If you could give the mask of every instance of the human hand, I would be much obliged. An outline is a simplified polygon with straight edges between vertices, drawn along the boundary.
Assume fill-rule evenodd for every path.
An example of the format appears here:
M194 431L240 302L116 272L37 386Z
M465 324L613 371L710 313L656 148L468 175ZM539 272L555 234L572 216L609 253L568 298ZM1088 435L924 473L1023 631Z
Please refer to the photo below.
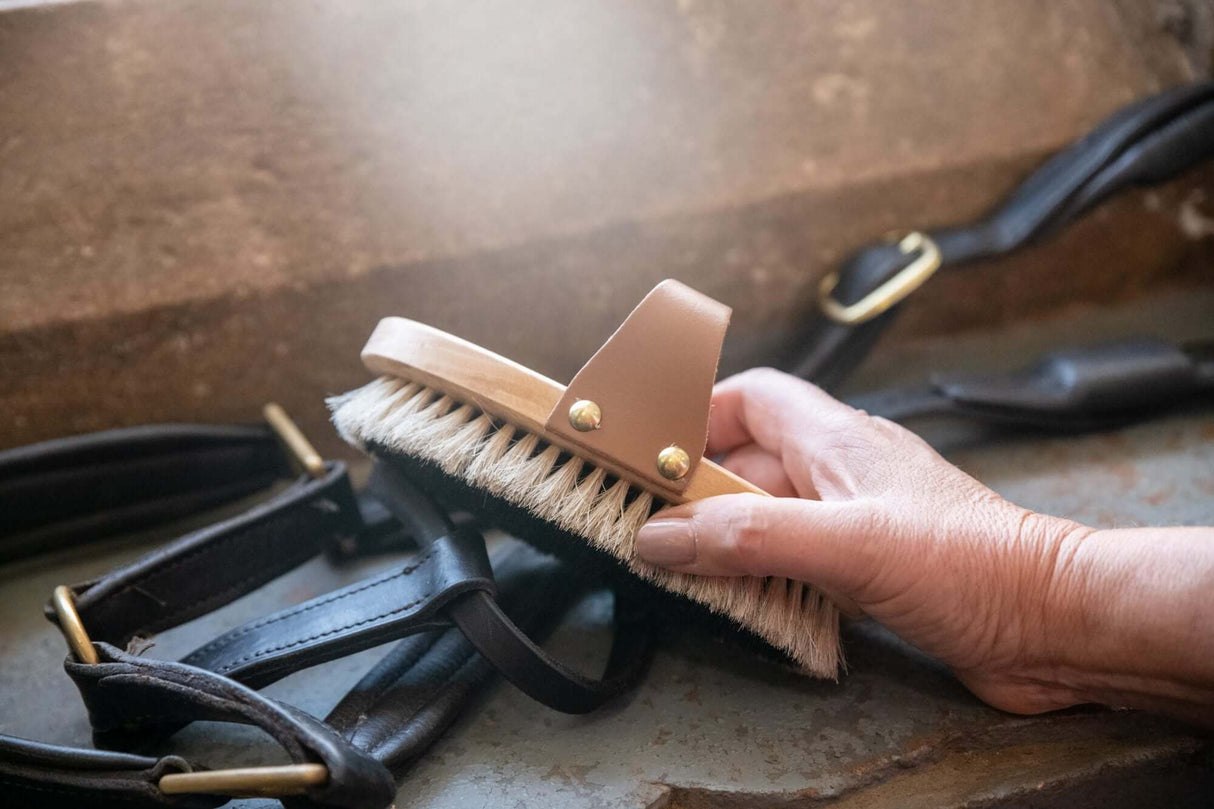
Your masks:
M1016 713L1035 713L1089 701L1149 705L1177 712L1167 700L1194 698L1194 689L1179 695L1173 687L1144 681L1135 656L1144 650L1122 650L1115 639L1092 636L1092 628L1110 616L1153 611L1149 594L1133 607L1120 592L1127 566L1142 563L1140 542L1092 535L1136 532L1099 532L1069 520L1040 515L1010 503L948 462L909 430L841 404L813 385L769 369L756 369L720 382L714 393L707 454L726 454L722 465L778 497L739 494L715 497L667 509L655 514L638 535L638 553L649 562L693 574L779 576L807 582L848 600L910 642L948 664L972 691L991 705ZM1172 619L1158 614L1152 626L1125 626L1124 642L1156 642L1160 626ZM1196 700L1209 702L1209 671L1196 676ZM1195 533L1209 529L1169 529L1169 535L1202 545ZM1186 600L1163 607L1180 613L1178 621L1191 621ZM1209 553L1199 548L1205 571L1214 571ZM1203 584L1193 583L1200 599Z

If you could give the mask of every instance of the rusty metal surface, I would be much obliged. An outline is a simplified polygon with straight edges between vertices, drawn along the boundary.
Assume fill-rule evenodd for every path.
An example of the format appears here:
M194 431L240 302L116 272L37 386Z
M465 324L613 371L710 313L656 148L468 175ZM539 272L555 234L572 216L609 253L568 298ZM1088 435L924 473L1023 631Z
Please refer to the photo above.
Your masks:
M850 671L839 683L811 681L691 630L666 644L638 692L589 717L568 717L539 707L509 685L496 685L406 777L397 807L639 807L699 809L790 807L1203 806L1214 791L1210 741L1175 724L1136 713L1079 710L1031 719L986 708L939 666L871 624L858 624L845 632ZM1214 524L1214 410L1200 407L1104 435L953 440L949 457L1008 497L1029 507L1102 525ZM5 598L0 608L0 725L5 731L78 744L89 737L83 710L60 667L63 643L38 612L53 584L81 580L141 551L139 543L125 547L0 569ZM1070 336L1157 331L1177 338L1208 333L1214 297L1181 303L1166 299L1134 310L1084 313L1044 326L925 342L891 349L904 376L984 357L987 365L1014 365L1044 346ZM383 561L340 571L318 561L211 616L159 637L149 654L174 657L224 627L355 579ZM276 761L273 746L252 732L200 723L178 735L171 747L215 766ZM321 715L379 654L375 650L289 677L267 691ZM601 595L583 602L547 646L586 671L602 664L609 640L609 603ZM936 439L948 446L948 430L937 430Z

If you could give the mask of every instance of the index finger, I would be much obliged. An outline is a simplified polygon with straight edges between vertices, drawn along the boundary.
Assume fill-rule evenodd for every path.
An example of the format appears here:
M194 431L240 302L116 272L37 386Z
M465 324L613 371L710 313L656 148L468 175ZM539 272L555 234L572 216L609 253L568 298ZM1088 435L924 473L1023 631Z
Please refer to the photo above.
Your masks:
M753 443L781 458L785 442L809 433L834 431L856 417L857 411L832 397L813 384L770 368L759 368L746 371L723 380L715 386L712 398L706 453L713 455Z

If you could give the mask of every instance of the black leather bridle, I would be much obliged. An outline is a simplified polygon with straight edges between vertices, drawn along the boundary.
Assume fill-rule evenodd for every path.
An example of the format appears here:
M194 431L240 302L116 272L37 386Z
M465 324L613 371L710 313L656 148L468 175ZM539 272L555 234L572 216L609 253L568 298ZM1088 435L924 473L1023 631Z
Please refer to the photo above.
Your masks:
M100 579L57 589L46 614L61 627L72 651L64 665L85 701L98 747L129 749L200 719L260 726L286 750L291 765L213 771L196 767L176 756L151 757L48 745L0 735L0 783L29 805L216 806L234 794L285 797L298 806L373 807L389 805L397 792L393 774L432 743L492 672L498 671L528 694L557 711L588 712L636 683L650 652L650 623L616 597L617 633L603 679L589 679L548 656L526 634L549 626L588 585L561 563L521 547L491 564L481 534L471 525L455 526L447 514L400 473L377 464L365 491L354 493L342 462L324 462L281 414L274 419L282 442L266 427L159 426L119 430L0 452L0 512L12 516L0 552L5 560L74 544L198 511L292 478L291 484L243 513L194 531ZM408 538L418 551L402 566L228 631L174 663L130 654L127 645L215 610L320 554L348 557L385 544L387 537ZM323 722L256 691L293 672L394 640L401 641ZM310 471L296 477L296 464Z

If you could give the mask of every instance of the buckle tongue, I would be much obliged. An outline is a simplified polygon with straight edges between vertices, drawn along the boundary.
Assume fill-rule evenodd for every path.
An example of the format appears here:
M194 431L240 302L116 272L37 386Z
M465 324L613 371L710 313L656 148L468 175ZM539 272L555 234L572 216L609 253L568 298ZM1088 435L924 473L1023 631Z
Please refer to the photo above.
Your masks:
M314 763L237 768L166 774L159 779L158 789L166 795L189 794L208 794L232 797L279 797L303 794L310 788L323 785L328 782L329 774L326 765Z
M263 416L277 436L289 451L292 456L312 478L317 479L324 477L326 471L323 459L300 429L281 406L272 402L265 405L263 409Z

